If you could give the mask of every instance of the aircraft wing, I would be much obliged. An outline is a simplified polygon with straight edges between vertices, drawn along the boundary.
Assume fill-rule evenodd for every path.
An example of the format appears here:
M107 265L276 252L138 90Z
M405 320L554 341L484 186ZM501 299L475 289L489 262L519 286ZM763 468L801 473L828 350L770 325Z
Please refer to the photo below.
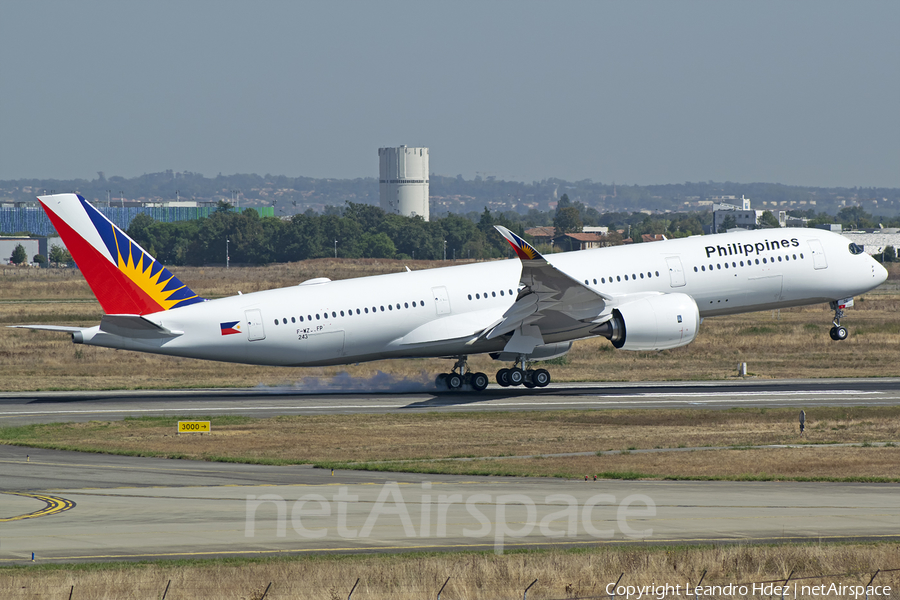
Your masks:
M515 331L520 328L535 325L539 331L530 330L532 336L549 327L555 329L578 328L590 323L599 324L610 318L610 314L599 316L614 297L591 288L551 264L534 248L519 236L502 226L495 226L516 252L522 263L522 271L520 279L520 290L515 303L505 313L502 320L486 330L485 339L492 339Z

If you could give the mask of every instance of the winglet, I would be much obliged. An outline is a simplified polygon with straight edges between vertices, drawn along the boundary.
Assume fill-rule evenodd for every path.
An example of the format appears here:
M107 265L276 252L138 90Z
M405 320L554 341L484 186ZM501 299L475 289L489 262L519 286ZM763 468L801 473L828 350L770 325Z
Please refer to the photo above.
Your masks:
M536 249L523 239L508 229L499 225L495 225L495 227L511 245L520 259L524 261L543 260L544 258Z

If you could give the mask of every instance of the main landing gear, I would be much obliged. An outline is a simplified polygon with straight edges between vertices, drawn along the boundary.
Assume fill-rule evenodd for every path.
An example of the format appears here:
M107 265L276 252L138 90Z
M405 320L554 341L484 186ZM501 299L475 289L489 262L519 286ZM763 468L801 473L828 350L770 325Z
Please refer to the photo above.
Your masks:
M840 321L844 314L843 308L847 305L833 300L830 304L832 309L834 309L835 313L833 321L833 327L831 328L829 333L832 340L839 341L845 340L849 336L847 329L840 325Z
M525 356L520 356L514 364L513 368L509 369L505 368L498 371L496 375L496 382L503 387L524 385L526 388L543 387L547 386L551 381L550 373L544 369L538 369L534 370L526 368L526 361Z
M448 389L452 391L462 390L463 386L468 386L475 391L483 391L488 386L489 380L487 375L483 373L473 373L468 369L466 356L460 356L457 361L449 373L444 373L437 375L435 383L439 389Z

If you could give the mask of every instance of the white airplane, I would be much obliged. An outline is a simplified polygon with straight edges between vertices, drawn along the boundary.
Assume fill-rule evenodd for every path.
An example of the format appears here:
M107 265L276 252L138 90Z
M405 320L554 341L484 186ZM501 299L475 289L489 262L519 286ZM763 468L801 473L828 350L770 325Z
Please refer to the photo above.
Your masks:
M849 334L839 321L855 296L879 286L887 277L886 269L843 236L816 229L770 229L703 236L542 256L526 242L504 227L497 227L520 258L335 281L320 277L290 287L209 300L202 299L79 195L61 194L38 197L105 312L99 325L87 328L40 325L15 326L71 333L74 343L193 358L260 365L297 366L337 365L390 358L437 357L457 359L451 371L437 376L439 387L484 390L490 382L486 374L470 372L466 357L483 352L513 365L496 373L500 386L544 387L551 381L549 371L528 365L565 354L575 340L598 336L607 337L616 349L659 350L684 346L695 339L702 318L828 302L835 311L831 339L842 340Z

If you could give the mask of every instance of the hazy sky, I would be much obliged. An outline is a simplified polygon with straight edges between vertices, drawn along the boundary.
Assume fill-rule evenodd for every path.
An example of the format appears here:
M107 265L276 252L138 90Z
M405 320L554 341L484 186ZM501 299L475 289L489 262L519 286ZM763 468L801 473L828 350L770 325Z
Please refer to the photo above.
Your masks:
M498 2L108 1L5 1L0 13L0 178L95 178L97 171L128 177L169 169L213 175L251 172L331 178L378 177L378 146L429 146L432 172L473 178L477 173L524 181L554 178L642 184L699 181L771 182L819 186L900 186L900 2Z

